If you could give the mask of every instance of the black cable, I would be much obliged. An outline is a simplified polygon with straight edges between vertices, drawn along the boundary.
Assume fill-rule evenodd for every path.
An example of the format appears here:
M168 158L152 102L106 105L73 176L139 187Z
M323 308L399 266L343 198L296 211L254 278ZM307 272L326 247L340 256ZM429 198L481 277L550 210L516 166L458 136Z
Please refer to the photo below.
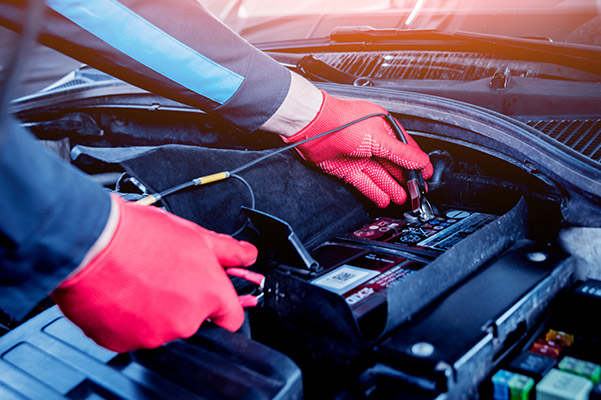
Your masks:
M226 171L220 172L210 175L199 177L187 182L180 184L138 200L138 203L146 205L153 204L160 200L164 197L189 188L219 181L232 177L239 180L248 188L251 198L251 208L255 208L255 199L253 190L249 183L237 174L237 173L247 169L273 156L308 142L336 132L368 119L380 116L386 117L390 114L384 113L377 113L362 117L315 136L275 150L230 171ZM240 228L230 235L235 237L241 233L249 223L248 217Z
M385 116L389 114L381 113L376 113L365 116L338 127L315 136L278 149L257 159L247 163L241 166L230 171L230 174L233 174L249 168L258 163L268 158L280 153L296 147L307 142L318 139L329 134L334 133L358 123L371 118L379 116Z
M186 189L191 187L196 186L195 181L192 180L167 189L163 191L158 194L159 198L160 199L164 197L175 193Z
M230 171L224 171L221 179L225 179L237 173L247 169L271 157L283 152L291 149L308 142L336 132L368 119L380 116L386 117L389 114L383 113L375 113L362 117L340 126L310 138L282 147L247 163ZM147 197L152 198L148 204L151 204L163 198L164 197L195 186L199 186L205 184L202 180L203 176L195 179L175 186L154 194Z
M251 204L250 208L253 209L255 208L255 198L254 193L250 184L243 178L238 175L233 174L229 176L236 179L237 179L243 183L247 188L248 189L250 194ZM234 237L242 233L247 226L249 222L249 218L247 216L245 220L245 221L240 228L230 235L230 236Z

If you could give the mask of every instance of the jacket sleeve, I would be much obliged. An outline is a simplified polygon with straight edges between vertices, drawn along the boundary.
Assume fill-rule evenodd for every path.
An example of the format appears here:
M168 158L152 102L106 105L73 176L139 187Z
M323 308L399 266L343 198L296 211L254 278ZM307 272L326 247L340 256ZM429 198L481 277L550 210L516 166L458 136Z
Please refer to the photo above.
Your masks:
M290 83L290 74L287 69L251 45L219 21L196 0L46 0L47 10L39 40L44 44L100 70L146 90L215 114L244 131L250 132L258 128L276 112L287 94ZM14 30L20 30L26 2L22 0L0 0L0 23Z
M252 46L222 24L195 0L120 0L46 0L46 15L39 39L44 44L132 84L152 92L215 114L245 131L253 131L262 125L281 106L290 85L290 74L285 68ZM16 121L0 115L0 207L2 214L0 223L0 308L19 320L77 266L101 233L110 212L110 198L106 192L87 177L43 149ZM23 0L0 0L0 23L16 31L21 31L27 2Z
M81 261L102 232L110 212L110 198L108 193L88 177L47 151L25 130L14 120L6 116L0 118L0 211L0 309L19 320L42 299L48 295Z

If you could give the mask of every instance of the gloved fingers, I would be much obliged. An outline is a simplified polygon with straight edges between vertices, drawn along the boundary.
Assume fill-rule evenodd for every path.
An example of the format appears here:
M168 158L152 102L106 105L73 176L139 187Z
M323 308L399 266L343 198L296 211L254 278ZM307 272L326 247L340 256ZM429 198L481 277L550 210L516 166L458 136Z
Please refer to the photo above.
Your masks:
M176 312L184 314L177 319L183 320L196 318L200 325L203 321L208 319L215 324L231 331L238 331L244 320L244 312L240 303L237 292L227 274L218 261L217 257L213 255L206 255L205 259L196 264L202 268L195 268L196 275L194 279L202 279L204 283L192 285L191 289L197 288L199 298L195 300L189 300L189 304L181 308ZM194 333L185 332L183 327L177 330L179 337L188 337ZM192 276L186 278L182 276L180 279L188 281ZM194 311L185 308L191 308L194 307ZM200 314L200 317L193 317Z
M80 272L61 283L51 294L67 318L83 329L84 333L101 345L115 351L123 352L140 348L154 348L170 340L192 336L206 318L234 332L243 324L244 313L236 292L222 265L250 265L256 258L256 249L252 245L199 227L191 222L152 207L138 205L119 201L119 221L108 244Z
M234 276L242 278L257 285L260 292L262 292L265 284L265 276L256 272L251 271L243 268L234 268L236 267L226 269L226 273L231 276ZM253 307L257 306L258 302L258 298L256 296L248 294L250 295L243 295L238 297L240 303L243 308Z
M208 317L214 324L234 332L238 330L242 325L244 321L244 312L240 301L237 295L232 297L230 295L222 297L221 306Z
M256 260L258 252L255 246L248 242L244 241L239 241L228 235L215 232L198 226L199 230L203 233L203 236L208 247L212 250L218 261L224 267L235 267L239 266L246 267L252 265Z
M407 197L406 191L402 187L381 164L374 160L370 160L369 164L364 169L365 173L369 176L374 183L387 194L391 201L397 204L402 204L406 201Z
M429 179L433 174L433 167L431 163L429 162L421 171L424 178L425 179Z
M241 295L243 296L239 296L239 300L240 304L243 308L256 307L258 304L258 299L256 296L250 295Z
M405 184L406 180L404 174L404 170L396 164L395 164L388 160L383 158L377 158L377 160L386 170L389 174L401 184Z
M387 171L398 181L404 184L406 180L403 173L405 171L397 165L393 163L386 159L378 158L378 162L380 162ZM431 163L429 163L421 170L424 180L428 179L432 176L433 172L433 168Z
M377 157L387 159L405 169L421 169L427 166L430 162L428 155L418 147L403 143L395 137L393 137L386 135L381 135L376 138L377 142L372 148L373 155Z
M378 162L372 159L363 162L347 160L348 164L346 168L340 168L333 174L342 178L353 186L380 208L386 208L390 203L391 199L395 202L404 202L406 198L406 194L402 187L398 184ZM339 174L343 171L347 172L343 175Z
M347 178L347 182L354 186L358 190L365 196L379 207L383 208L387 207L390 203L390 197L382 190L365 174L361 173L362 174L355 176Z
M261 288L263 288L265 280L265 276L264 275L245 269L232 267L234 268L227 268L226 273L231 276L234 276L242 278L252 283L253 283Z

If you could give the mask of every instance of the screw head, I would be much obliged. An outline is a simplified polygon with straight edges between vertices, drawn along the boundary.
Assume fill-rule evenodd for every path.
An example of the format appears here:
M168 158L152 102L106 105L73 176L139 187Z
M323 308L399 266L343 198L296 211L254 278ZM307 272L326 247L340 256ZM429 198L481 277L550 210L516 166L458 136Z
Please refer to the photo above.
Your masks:
M415 355L419 357L427 357L433 354L435 350L435 348L432 344L425 342L420 342L413 344L411 347L411 352Z
M528 253L527 257L529 261L534 262L542 262L546 260L547 260L548 256L546 253L539 251L535 252Z

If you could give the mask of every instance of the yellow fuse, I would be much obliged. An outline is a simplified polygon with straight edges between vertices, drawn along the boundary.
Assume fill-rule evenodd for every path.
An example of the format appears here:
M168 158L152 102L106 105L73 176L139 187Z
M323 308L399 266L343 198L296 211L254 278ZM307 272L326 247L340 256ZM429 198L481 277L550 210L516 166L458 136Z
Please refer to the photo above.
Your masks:
M573 344L574 340L574 335L559 331L554 330L550 329L546 334L545 338L547 342L554 342L563 347L569 347Z

